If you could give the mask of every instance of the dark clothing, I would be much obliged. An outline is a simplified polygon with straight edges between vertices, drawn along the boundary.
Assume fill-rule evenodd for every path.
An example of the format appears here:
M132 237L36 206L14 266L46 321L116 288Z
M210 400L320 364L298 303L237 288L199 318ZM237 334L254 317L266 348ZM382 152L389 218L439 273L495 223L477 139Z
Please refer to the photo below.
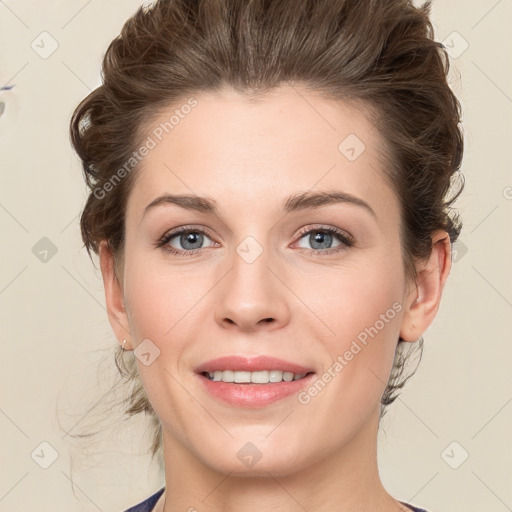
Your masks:
M158 500L164 491L165 486L158 491L154 494L142 502L126 510L125 512L151 512L156 504ZM428 512L422 509L414 507L406 503L402 502L406 506L410 508L414 512Z

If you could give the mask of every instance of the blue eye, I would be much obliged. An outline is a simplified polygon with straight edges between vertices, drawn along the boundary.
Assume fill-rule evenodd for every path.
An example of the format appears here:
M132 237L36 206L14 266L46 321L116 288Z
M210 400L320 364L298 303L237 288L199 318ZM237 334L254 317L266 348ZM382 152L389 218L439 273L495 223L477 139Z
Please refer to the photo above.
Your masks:
M346 233L334 227L323 227L321 228L303 230L299 235L299 244L299 248L316 255L329 254L345 250L354 245L354 241L352 237ZM204 247L205 241L211 241L210 247L216 244L206 232L204 228L194 228L190 226L184 226L165 234L157 243L157 247L162 249L171 254L179 256L190 256L199 253ZM304 239L311 247L304 247L300 243Z
M181 254L186 253L186 255L197 253L202 248L205 238L211 241L210 237L202 230L198 229L189 229L184 227L165 235L159 242L159 247L164 247L166 251L175 254Z
M354 245L353 239L349 235L342 232L336 228L330 227L326 228L310 229L302 233L302 235L299 241L305 239L306 242L310 244L310 247L299 246L311 252L336 252L352 246ZM335 244L333 247L333 241Z

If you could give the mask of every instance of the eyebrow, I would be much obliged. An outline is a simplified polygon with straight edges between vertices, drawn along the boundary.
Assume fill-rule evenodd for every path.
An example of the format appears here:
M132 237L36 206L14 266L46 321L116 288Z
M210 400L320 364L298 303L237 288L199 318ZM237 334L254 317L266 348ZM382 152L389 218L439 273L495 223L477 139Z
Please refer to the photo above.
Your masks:
M320 207L340 203L349 203L364 208L377 220L377 215L370 205L363 200L348 193L339 191L319 192L313 192L307 191L289 196L283 204L283 212L288 213L303 210L319 208ZM158 206L169 204L173 204L185 209L198 211L202 213L218 214L218 209L217 202L211 198L187 194L183 195L176 195L166 194L156 198L144 208L144 215L150 210Z

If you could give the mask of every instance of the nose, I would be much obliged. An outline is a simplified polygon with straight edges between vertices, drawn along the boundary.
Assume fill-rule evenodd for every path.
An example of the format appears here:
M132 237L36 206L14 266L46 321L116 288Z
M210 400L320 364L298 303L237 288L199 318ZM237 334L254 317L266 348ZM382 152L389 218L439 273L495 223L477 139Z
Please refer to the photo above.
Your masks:
M217 323L226 329L236 329L248 332L262 330L268 331L281 328L289 322L290 312L286 287L282 282L282 277L276 277L282 273L267 255L268 251L264 250L256 260L251 262L247 261L235 251L232 258L232 265L229 272L221 281L216 288L215 301L215 315Z

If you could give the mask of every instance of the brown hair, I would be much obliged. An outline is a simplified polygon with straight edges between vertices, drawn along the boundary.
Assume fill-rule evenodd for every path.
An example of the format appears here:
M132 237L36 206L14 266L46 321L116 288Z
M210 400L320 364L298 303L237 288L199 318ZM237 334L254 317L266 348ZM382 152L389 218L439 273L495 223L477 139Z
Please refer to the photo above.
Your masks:
M407 276L417 278L415 263L430 256L433 231L446 229L452 243L458 238L462 225L451 205L462 191L464 182L452 198L447 197L462 160L463 140L460 126L461 106L446 81L450 66L445 47L434 40L429 1L417 8L408 0L159 0L149 7L141 7L124 25L120 35L111 42L104 57L102 69L103 84L87 96L76 108L70 126L72 143L83 163L83 170L90 193L81 216L82 237L88 252L98 253L99 243L106 239L113 252L117 266L122 264L123 255L125 203L137 169L137 164L110 188L107 184L130 159L143 134L142 128L164 108L190 95L203 92L217 93L227 86L250 97L256 97L286 83L296 83L327 98L356 102L369 112L384 141L385 176L393 186L401 205L401 240L404 265ZM138 378L134 356L126 357L118 345L115 360L122 378L133 382L133 390L127 400L127 416L146 411L151 416L155 430L152 452L154 457L161 445L161 427ZM381 401L382 409L394 400L408 377L404 377L406 355L400 338L391 375ZM422 348L422 339L415 346Z

